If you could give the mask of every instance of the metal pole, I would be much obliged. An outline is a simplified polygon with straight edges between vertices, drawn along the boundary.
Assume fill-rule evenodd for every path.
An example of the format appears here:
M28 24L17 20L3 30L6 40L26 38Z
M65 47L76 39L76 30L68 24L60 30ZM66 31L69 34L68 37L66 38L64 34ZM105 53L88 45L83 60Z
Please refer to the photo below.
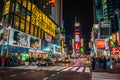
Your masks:
M7 56L8 58L9 48L9 39L11 26L9 24L8 29L7 40Z
M109 44L110 57L110 69L113 69L112 61L111 52L111 48ZM109 30L109 42L110 40L111 28L111 27L110 25ZM110 20L109 23L111 26L111 21Z

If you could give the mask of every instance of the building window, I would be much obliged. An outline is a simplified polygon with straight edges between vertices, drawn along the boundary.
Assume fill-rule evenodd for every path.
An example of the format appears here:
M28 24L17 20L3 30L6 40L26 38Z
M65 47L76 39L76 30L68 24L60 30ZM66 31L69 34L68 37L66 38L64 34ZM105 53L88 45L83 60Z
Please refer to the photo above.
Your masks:
M29 0L28 3L27 10L31 11L31 2Z
M35 27L34 37L35 35L37 38L38 27Z
M14 28L18 30L19 28L19 24L20 18L17 16L15 16L14 19Z
M26 27L25 31L28 35L29 33L29 29L30 23L28 22L26 22Z
M31 19L31 23L35 25L36 17L34 14L32 14Z
M25 25L25 21L22 19L21 18L20 29L20 30L24 32Z
M30 30L30 35L33 35L34 33L34 25L31 25Z
M22 5L23 6L26 8L27 4L27 0L23 0Z
M41 32L40 28L38 28L38 36L40 39L40 32Z

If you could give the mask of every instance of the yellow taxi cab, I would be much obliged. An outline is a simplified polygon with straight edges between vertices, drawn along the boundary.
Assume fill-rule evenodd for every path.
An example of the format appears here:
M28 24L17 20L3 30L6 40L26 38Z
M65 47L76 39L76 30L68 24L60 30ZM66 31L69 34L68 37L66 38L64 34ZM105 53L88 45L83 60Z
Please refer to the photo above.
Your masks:
M68 57L66 57L62 59L62 62L65 63L70 63L70 58Z

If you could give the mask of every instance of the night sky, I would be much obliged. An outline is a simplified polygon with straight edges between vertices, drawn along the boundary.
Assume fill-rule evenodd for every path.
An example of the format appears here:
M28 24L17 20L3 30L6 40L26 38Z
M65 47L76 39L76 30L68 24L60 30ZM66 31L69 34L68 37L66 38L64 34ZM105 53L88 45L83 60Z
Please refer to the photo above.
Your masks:
M80 22L82 31L82 34L86 42L85 43L89 42L90 40L90 35L91 29L93 25L93 5L92 1L94 0L63 0L63 12L64 26L66 33L66 35L71 35L73 37L74 28L74 24L75 16L77 17L77 21ZM89 44L85 44L86 46L84 47L88 47L87 45Z

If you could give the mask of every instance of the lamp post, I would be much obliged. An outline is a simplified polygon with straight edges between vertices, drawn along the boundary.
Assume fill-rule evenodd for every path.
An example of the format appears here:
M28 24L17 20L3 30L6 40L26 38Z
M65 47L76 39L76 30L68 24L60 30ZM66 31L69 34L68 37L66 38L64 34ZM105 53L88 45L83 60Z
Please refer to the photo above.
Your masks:
M111 49L110 45L109 43L109 47L110 57L110 69L113 69L112 60L112 55L111 57L112 53L111 54L112 47ZM110 25L109 27L109 42L110 40L111 31L111 27ZM111 26L111 21L109 21L109 23Z

